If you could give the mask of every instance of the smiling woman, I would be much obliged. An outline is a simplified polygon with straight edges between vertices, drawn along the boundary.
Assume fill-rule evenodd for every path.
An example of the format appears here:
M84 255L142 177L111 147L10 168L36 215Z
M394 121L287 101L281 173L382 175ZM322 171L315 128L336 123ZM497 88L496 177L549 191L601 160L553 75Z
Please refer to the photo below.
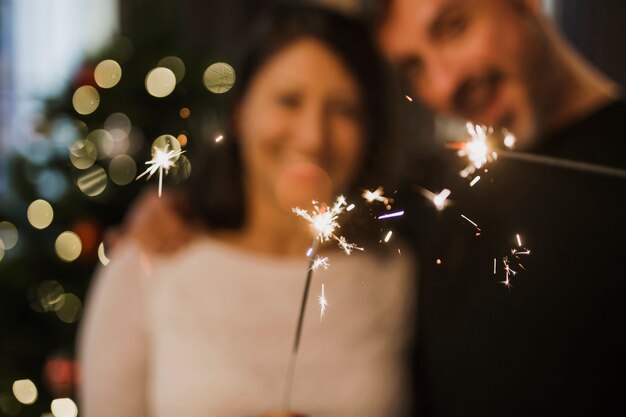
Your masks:
M383 67L365 26L334 12L307 6L283 6L274 8L258 22L237 73L230 129L219 144L206 145L205 155L196 159L186 199L192 216L179 221L183 229L194 229L194 238L178 252L164 257L146 250L128 237L116 245L109 264L97 277L87 309L81 341L84 374L83 415L136 416L140 415L231 416L261 415L280 408L308 260L305 254L315 236L291 210L296 206L310 208L312 199L330 203L341 193L353 204L364 189L381 184L392 185L383 150L394 149L388 138ZM364 209L357 224L343 223L341 233L367 250L346 256L330 246L320 248L320 265L330 268L316 271L312 291L320 290L324 320L305 320L292 394L293 408L314 416L389 416L402 412L408 398L403 353L411 320L413 269L411 251L398 242L381 244L380 227ZM163 233L166 221L147 221L146 227L160 232L161 239L177 238L180 233ZM310 302L306 317L318 317L317 306Z

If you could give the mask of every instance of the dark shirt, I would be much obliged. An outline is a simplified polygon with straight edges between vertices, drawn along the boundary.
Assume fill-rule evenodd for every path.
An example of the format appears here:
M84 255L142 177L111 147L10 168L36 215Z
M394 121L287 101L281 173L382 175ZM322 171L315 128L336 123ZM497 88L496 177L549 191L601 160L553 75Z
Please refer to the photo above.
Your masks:
M449 165L460 162L455 155L456 162L447 162L449 176L440 176L429 184L433 192L445 187L452 189L452 205L438 213L429 201L418 202L421 263L416 362L420 388L419 400L422 415L451 417L460 416L626 415L626 293L626 178L531 162L500 158L487 166L488 172L480 171L481 180L472 187ZM575 161L580 161L626 170L626 102L616 101L561 131L541 140L532 153ZM504 256L517 274L510 278L511 287L505 286ZM513 255L511 249L520 251L530 248L530 255ZM480 230L462 218L461 213L475 222Z

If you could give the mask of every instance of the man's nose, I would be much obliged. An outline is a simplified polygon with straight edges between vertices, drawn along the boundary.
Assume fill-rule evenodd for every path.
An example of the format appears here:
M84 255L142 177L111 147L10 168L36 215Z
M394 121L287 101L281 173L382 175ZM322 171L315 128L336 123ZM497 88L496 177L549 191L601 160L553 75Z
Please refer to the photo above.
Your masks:
M425 102L437 111L444 112L453 112L455 109L455 95L459 85L463 77L463 67L457 63L452 59L446 59L438 57L432 57L427 63L425 70L425 76L422 81L418 86L419 92Z

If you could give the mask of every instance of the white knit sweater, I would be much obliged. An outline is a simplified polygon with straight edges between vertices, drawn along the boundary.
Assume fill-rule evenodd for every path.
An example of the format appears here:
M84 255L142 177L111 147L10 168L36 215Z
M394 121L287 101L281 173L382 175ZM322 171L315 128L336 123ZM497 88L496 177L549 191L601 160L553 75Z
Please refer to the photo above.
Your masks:
M109 265L99 270L90 294L78 341L83 373L80 408L81 415L89 417L174 417L244 417L280 410L288 362L292 346L307 267L307 258L273 258L238 249L210 238L202 238L172 256L150 256L128 241L119 245ZM338 416L380 417L394 415L407 397L401 351L405 345L414 297L412 256L406 252L381 259L365 253L331 254L328 270L321 268L314 273L294 379L292 408L313 417ZM318 300L323 282L329 305L322 319Z

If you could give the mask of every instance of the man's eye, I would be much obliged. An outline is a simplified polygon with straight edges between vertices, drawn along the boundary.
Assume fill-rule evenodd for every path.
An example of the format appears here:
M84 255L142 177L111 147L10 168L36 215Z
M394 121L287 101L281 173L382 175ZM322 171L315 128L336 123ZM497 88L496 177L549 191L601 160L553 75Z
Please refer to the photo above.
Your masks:
M455 37L461 34L466 28L468 23L467 18L463 15L456 15L450 17L443 23L441 32L442 36L447 37Z
M283 106L289 108L294 108L298 107L300 103L300 99L297 95L291 94L282 94L284 95L279 95L277 99L278 103Z

